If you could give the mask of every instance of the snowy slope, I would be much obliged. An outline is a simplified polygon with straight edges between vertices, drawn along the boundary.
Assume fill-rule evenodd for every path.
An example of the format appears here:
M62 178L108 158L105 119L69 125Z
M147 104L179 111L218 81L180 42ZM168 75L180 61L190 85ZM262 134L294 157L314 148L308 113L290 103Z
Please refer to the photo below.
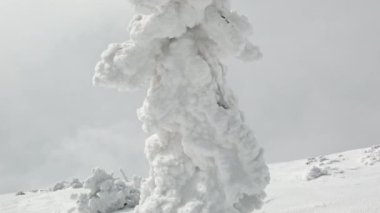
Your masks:
M380 213L380 146L375 146L370 148L356 150L335 154L302 160L275 164L270 165L272 180L267 190L268 195L262 210L256 212L263 213L375 213ZM54 192L50 191L32 192L28 192L24 195L17 196L14 194L0 195L0 213L59 213L68 212L75 213L76 200L79 194L84 192L84 189L66 189ZM130 209L119 212L121 213L130 212Z
M268 195L263 208L259 213L364 213L380 213L380 146L370 148L356 150L314 158L270 165L272 181L267 190ZM315 179L307 180L307 176L313 166L318 167L327 174Z

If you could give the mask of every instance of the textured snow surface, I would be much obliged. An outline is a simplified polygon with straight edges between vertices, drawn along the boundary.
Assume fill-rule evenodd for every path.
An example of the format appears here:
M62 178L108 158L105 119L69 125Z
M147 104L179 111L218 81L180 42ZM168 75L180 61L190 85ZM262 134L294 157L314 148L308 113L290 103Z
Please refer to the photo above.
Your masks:
M263 208L257 212L264 213L380 213L380 164L378 158L373 156L378 156L378 145L370 148L350 151L342 153L323 156L290 162L274 164L269 166L272 178L271 183L267 189L267 196Z
M327 159L322 161L316 160L311 166L310 159L275 164L269 165L273 179L267 189L267 197L264 204L263 209L253 212L264 213L380 213L380 163L375 163L371 165L367 165L362 163L361 159L367 155L369 150L374 150L371 148L318 157L313 159L320 159L320 157ZM25 195L18 195L14 194L0 195L0 213L77 213L76 206L76 201L81 193L90 193L86 190L69 188L57 191L25 192ZM307 174L314 165L324 169L328 167L336 168L344 172L336 173L331 172L330 175L322 176L309 181L305 179L305 174ZM122 213L130 212L134 210L125 209L117 212ZM325 165L318 165L322 163Z
M364 151L365 155L362 159L362 162L366 165L374 165L378 163L380 163L380 145L378 145L369 148L365 150Z
M95 85L125 90L134 90L149 84L147 95L142 107L138 111L138 117L143 123L143 128L151 136L146 140L145 153L150 165L150 176L142 183L140 204L136 208L137 213L244 213L260 207L265 196L264 189L269 181L269 171L263 159L263 150L258 145L251 130L245 125L243 116L238 108L237 101L225 81L226 68L221 64L220 59L226 56L234 56L244 60L253 60L260 56L259 50L246 39L251 32L251 28L246 18L230 10L228 0L132 0L138 14L133 19L130 24L130 40L120 44L111 44L103 54L101 61L97 64L94 79Z

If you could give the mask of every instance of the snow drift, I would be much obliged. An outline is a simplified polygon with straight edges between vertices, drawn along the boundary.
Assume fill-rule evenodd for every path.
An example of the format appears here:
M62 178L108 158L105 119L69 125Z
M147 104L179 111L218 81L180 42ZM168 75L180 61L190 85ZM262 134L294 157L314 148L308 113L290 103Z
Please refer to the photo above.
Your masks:
M246 39L251 32L251 28L246 18L231 11L228 0L131 0L136 10L137 14L130 23L130 40L120 44L111 44L103 54L101 61L97 64L94 79L95 85L125 90L135 90L149 84L148 93L143 105L138 111L138 117L143 123L143 129L151 135L146 141L145 153L150 165L150 177L142 183L140 203L134 210L138 213L231 213L236 212L245 213L261 207L265 195L264 190L269 181L269 171L263 159L263 150L257 144L251 131L244 123L244 118L238 107L237 101L225 81L226 68L219 60L226 56L234 56L244 60L253 60L260 56L259 50Z

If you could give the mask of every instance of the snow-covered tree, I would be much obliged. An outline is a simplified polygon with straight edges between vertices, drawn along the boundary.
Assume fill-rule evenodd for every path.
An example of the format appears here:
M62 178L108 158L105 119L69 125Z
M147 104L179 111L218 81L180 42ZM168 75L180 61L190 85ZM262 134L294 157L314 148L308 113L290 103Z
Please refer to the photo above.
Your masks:
M263 159L263 150L258 145L251 131L244 122L244 118L238 107L237 101L225 81L226 67L219 61L224 57L232 55L243 60L253 60L260 56L258 49L247 40L252 28L245 17L231 11L228 0L130 0L137 13L130 24L130 39L123 43L110 45L102 55L102 59L97 65L93 84L123 90L135 90L150 84L143 106L138 110L138 117L143 123L144 130L151 135L146 141L145 153L150 165L150 176L142 183L140 203L134 210L138 213L242 213L249 212L261 206L265 187L269 181L268 169Z

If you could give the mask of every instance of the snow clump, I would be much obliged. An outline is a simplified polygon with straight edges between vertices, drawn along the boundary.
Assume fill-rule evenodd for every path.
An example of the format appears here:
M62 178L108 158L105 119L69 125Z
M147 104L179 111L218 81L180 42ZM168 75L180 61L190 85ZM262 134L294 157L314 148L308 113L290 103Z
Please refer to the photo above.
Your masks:
M79 179L75 178L74 178L70 184L71 187L75 189L80 188L84 187L83 186L83 184Z
M68 188L69 184L67 183L69 182L64 181L56 183L52 189L52 191L56 191L61 190Z
M20 191L16 193L16 197L17 196L25 195L25 192L21 191Z
M369 148L365 149L364 154L365 152L365 155L361 160L363 164L371 166L376 164L380 162L380 145L376 145Z
M104 170L100 169L94 169L92 176L85 181L84 188L89 190L89 193L81 194L77 202L78 206L77 208L79 212L84 213L109 213L118 210L126 208L134 208L138 203L140 194L138 188L140 187L136 184L139 182L136 178L134 181L128 182L122 181L124 180L114 178L112 174L107 174Z
M63 181L56 183L52 189L49 190L54 191L56 191L65 189L70 188L70 187L75 189L78 188L82 188L83 186L83 184L79 179L75 178L70 182L66 181Z
M308 181L316 179L322 176L329 175L329 173L326 169L322 169L316 166L313 166L307 173L305 177Z

